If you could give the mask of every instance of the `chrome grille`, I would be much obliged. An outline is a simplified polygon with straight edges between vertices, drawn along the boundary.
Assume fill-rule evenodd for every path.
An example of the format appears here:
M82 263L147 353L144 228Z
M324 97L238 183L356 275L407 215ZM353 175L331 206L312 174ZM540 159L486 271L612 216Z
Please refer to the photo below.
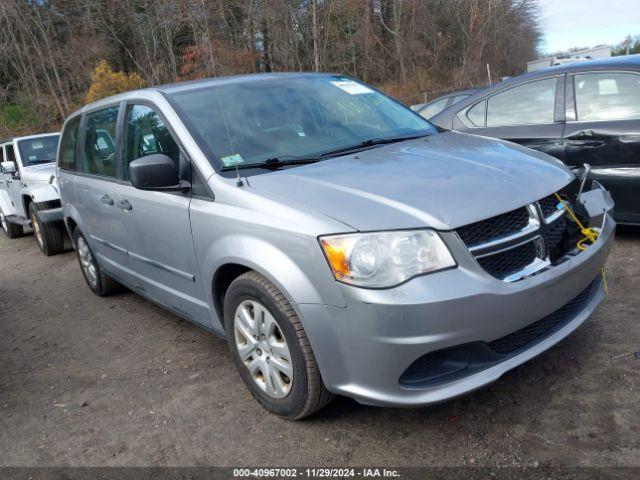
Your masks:
M459 228L457 232L460 237L467 246L471 246L510 235L521 230L527 226L529 222L529 215L526 206L518 209L481 221L470 224Z
M511 275L520 271L533 262L537 257L537 249L535 243L530 241L523 244L504 251L500 254L489 255L479 258L478 261L483 268L489 273L495 277L500 279L504 279Z
M544 270L565 253L564 248L567 226L564 207L553 194L536 202L512 211L458 228L456 232L485 271L497 278L509 282L516 281Z
M551 259L554 260L564 253L563 242L566 237L567 219L562 217L550 225L544 232L544 239L547 251Z
M548 217L555 213L558 209L560 203L554 195L550 195L542 199L538 203L542 213L544 217Z

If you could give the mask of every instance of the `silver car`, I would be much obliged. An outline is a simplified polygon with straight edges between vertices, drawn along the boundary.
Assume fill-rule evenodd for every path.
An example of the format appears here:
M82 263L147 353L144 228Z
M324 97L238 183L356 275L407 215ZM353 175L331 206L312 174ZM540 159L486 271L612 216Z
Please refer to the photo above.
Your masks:
M71 115L64 124L57 162L65 222L74 241L84 278L93 292L105 296L120 284L227 339L233 360L251 393L268 411L299 420L326 405L335 393L368 404L388 406L418 406L443 401L484 386L560 341L587 319L604 297L603 268L613 240L615 226L609 215L612 205L607 193L595 183L582 190L580 182L554 158L504 141L438 130L422 117L371 87L347 77L322 74L268 74L202 80L125 93L89 105Z

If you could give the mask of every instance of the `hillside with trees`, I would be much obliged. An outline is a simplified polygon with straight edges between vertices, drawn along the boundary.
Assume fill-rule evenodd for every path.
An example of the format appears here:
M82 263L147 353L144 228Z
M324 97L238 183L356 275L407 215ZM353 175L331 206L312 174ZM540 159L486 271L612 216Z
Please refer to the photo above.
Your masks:
M493 78L521 73L527 60L534 58L540 34L537 24L537 3L533 0L37 0L1 0L0 13L0 135L57 129L67 114L90 100L128 89L183 80L242 73L280 71L325 71L347 74L373 84L408 103L424 101L424 92L438 93L446 89L487 84L487 63Z

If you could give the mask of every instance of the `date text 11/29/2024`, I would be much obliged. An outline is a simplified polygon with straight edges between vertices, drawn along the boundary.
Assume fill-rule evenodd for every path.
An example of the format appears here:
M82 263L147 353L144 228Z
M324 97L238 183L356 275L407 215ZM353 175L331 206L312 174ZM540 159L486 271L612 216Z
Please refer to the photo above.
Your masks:
M251 477L256 478L294 478L298 477L311 478L355 478L359 477L366 478L398 478L402 475L396 470L383 468L280 468L242 468L233 470L233 478Z

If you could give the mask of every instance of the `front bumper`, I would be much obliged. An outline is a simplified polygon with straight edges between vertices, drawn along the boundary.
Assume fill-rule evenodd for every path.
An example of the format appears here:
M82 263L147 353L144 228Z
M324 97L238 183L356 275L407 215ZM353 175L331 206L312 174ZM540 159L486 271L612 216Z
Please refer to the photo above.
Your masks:
M483 271L468 251L451 232L442 234L459 263L458 268L419 277L395 288L383 290L362 289L340 284L347 307L339 308L322 305L298 304L298 309L312 344L324 382L330 391L354 398L362 403L389 406L418 406L440 402L466 393L493 382L505 373L544 351L568 335L587 319L605 296L597 280L608 256L613 240L615 224L607 214L599 239L585 251L546 271L514 283L502 282ZM482 369L469 370L467 374L450 381L433 385L403 385L400 380L403 374L414 361L429 353L456 346L475 343L488 343L522 329L555 312L584 291L591 283L595 285L578 309L562 322L562 326L511 355Z
M64 220L63 207L57 207L59 208L54 208L46 210L42 210L38 212L39 219L41 223L45 223L60 222Z

